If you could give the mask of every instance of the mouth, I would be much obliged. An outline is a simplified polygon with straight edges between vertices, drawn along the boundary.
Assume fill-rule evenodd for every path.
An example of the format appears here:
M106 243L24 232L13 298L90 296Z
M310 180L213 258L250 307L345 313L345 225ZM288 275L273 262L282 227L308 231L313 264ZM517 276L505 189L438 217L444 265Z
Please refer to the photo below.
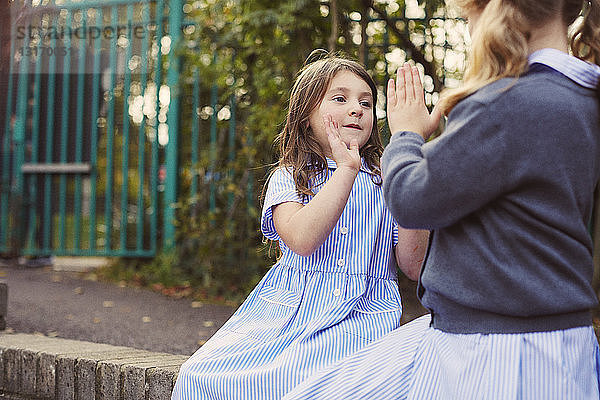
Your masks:
M343 125L344 128L356 129L357 130L362 130L362 128L357 124L350 124L346 125Z

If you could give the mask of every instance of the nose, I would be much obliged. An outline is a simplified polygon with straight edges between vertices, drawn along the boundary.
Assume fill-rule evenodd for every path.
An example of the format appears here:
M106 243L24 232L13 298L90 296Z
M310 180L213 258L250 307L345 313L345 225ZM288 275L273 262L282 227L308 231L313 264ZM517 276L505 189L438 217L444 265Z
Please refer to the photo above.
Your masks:
M355 117L362 117L363 113L363 110L359 103L355 104L353 104L349 110L349 115Z

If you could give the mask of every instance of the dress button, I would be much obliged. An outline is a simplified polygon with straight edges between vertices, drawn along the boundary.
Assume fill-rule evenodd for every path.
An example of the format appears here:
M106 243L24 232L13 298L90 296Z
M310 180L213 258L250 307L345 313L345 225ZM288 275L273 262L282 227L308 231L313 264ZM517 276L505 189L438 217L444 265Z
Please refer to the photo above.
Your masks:
M340 230L341 234L347 234L348 232L348 228L346 227L342 227Z
M341 293L340 289L336 289L333 291L333 295L337 297L337 295L338 297Z
M344 265L344 259L338 259L337 264L337 265L341 267L342 266Z

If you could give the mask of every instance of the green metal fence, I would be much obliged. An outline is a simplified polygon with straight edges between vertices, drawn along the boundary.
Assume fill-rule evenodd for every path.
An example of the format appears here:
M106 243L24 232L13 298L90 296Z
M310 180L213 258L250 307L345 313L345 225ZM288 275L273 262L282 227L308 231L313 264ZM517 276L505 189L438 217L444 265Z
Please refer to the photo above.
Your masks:
M6 102L0 109L2 123L0 142L2 174L0 184L0 255L154 256L159 248L174 246L175 237L175 208L181 174L191 174L189 191L181 195L198 199L201 183L207 187L207 211L215 210L220 176L217 170L217 135L225 128L228 138L228 160L235 158L236 104L233 95L222 105L216 85L203 83L197 71L192 80L180 81L181 57L175 50L183 38L183 31L195 22L184 19L183 0L117 0L99 1L21 0L12 6L10 64ZM212 162L202 173L198 168L201 147L208 149ZM182 115L186 116L185 126L186 146L191 140L191 151L181 151L179 142ZM248 176L248 204L253 205L252 179Z
M175 206L182 176L186 176L185 196L203 203L198 209L209 214L218 207L233 208L235 204L231 193L226 200L218 197L219 186L227 179L217 173L217 165L233 161L236 156L236 141L240 124L236 123L237 102L234 94L228 95L213 82L207 82L196 69L191 76L183 75L181 60L175 49L190 37L185 31L195 23L184 18L184 0L23 0L12 2L10 68L7 79L7 93L0 103L0 254L53 255L152 256L161 248L174 246L175 238ZM382 10L377 18L369 17L367 26L350 14L349 24L366 35L370 30L369 45L362 48L363 60L383 88L391 71L403 61L421 54L409 38L416 33L422 37L423 64L444 66L444 75L433 69L426 70L426 100L430 105L442 84L452 86L464 68L464 48L459 45L462 40L448 37L447 30L460 22L455 18L431 17L415 14L408 19L390 18ZM245 199L250 209L254 207L253 166L249 166ZM235 57L235 49L216 49L213 57ZM202 150L208 152L208 165L199 166ZM445 61L449 53L458 64L451 65ZM217 142L227 151L218 155ZM253 137L249 135L246 142L251 146ZM231 72L232 88L236 73Z
M153 256L157 251L161 221L164 225L162 239L172 246L175 193L175 185L164 185L163 181L176 181L178 100L168 89L176 86L178 75L178 60L173 51L180 35L182 1L115 0L72 2L26 0L12 6L10 64L8 79L1 141L0 254L44 255ZM168 62L169 68L165 75L164 67Z

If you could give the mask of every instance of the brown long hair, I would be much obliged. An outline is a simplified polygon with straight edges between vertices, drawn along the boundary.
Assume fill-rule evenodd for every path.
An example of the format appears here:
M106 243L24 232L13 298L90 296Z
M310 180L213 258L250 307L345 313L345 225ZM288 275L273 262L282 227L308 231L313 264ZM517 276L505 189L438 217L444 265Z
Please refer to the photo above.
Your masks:
M319 184L314 181L316 177L326 170L327 166L326 158L309 125L310 114L316 109L324 97L329 84L336 74L341 71L349 71L355 74L369 85L373 98L373 125L369 139L359 150L360 154L371 171L373 181L377 184L381 185L380 158L383 152L383 146L378 131L376 114L377 90L375 83L364 67L357 62L338 56L328 54L324 57L311 62L315 53L322 54L322 50L311 53L305 65L300 71L291 90L288 110L285 125L275 141L279 146L280 158L277 166L291 169L297 192L303 197L314 195L311 186Z
M574 29L570 42L571 51L576 57L596 64L600 63L600 0L453 0L462 10L480 10L481 14L475 30L468 65L461 88L443 90L440 100L441 108L447 115L458 102L487 84L506 77L518 77L528 70L528 41L532 28L538 27L557 14L562 15L564 23L570 26L583 14L583 23Z

